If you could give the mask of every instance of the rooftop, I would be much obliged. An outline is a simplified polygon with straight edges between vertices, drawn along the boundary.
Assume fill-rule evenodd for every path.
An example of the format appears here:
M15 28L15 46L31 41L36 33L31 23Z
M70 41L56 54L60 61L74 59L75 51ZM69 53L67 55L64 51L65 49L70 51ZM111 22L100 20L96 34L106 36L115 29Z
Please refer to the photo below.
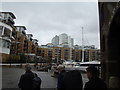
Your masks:
M11 15L13 19L16 19L15 15L11 12L0 12L0 13L9 14Z

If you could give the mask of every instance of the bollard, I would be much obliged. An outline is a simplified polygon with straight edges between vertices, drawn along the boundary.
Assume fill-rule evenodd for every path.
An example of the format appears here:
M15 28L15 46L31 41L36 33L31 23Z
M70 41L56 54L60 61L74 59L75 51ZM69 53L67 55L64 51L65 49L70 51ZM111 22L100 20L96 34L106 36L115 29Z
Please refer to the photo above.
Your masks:
M120 84L119 86L120 82L120 78L119 78L115 76L111 76L109 79L109 88L120 88Z

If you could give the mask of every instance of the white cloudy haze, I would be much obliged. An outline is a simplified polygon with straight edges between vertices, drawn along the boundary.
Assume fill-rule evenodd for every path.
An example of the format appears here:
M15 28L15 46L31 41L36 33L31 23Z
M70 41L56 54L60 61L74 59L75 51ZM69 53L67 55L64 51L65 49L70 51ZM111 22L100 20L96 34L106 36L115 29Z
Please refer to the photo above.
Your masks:
M16 16L15 25L26 26L27 30L26 31L27 34L33 34L33 39L38 39L39 43L39 45L44 44L50 43L52 38L56 35L60 35L61 33L65 33L74 38L74 44L82 45L81 44L81 27L84 27L84 43L88 45L94 45L98 48L100 48L99 42L100 44L99 35L99 24L98 17L99 19L98 12L98 7L96 2L55 2L14 2L5 2L3 3L2 4L2 10L3 12L8 11L6 12L11 12Z

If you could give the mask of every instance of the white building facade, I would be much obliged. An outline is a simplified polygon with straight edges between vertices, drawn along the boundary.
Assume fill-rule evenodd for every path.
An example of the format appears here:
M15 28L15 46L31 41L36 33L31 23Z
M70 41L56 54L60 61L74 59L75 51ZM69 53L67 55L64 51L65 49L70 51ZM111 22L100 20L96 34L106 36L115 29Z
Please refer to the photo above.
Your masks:
M62 34L60 34L59 37L59 44L68 44L68 35L64 33Z
M52 40L52 44L55 46L59 46L62 47L60 46L65 47L73 47L74 43L74 39L69 36L65 33L62 34L61 33L58 37L57 34Z
M10 52L10 47L11 39L15 39L12 37L12 33L14 26L13 27L14 24L14 20L12 19L16 19L14 15L12 14L14 13L8 12L0 12L0 54L9 54Z

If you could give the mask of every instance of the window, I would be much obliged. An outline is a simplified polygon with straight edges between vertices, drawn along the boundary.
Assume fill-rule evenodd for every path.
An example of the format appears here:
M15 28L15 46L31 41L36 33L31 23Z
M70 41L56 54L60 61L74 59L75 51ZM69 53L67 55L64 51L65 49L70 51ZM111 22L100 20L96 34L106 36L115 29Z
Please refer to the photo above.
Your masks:
M11 31L9 29L5 28L4 31L4 35L10 37L11 33Z
M5 40L3 40L2 45L2 46L6 48L10 48L10 42L9 42Z

